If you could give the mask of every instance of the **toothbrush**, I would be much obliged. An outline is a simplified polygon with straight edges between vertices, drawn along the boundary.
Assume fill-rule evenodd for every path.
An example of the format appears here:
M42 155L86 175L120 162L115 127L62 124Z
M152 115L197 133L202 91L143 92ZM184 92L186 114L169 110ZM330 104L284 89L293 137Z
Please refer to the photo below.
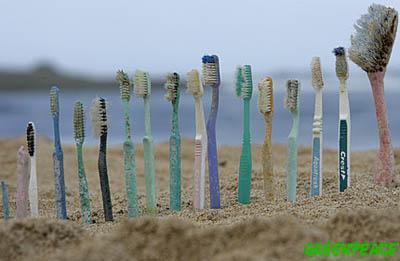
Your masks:
M38 203L38 197L37 178L36 161L36 157L35 150L37 145L36 142L36 136L35 134L36 132L34 124L31 122L29 122L27 128L27 147L30 158L30 168L29 191L29 199L31 214L32 217L36 218L39 216Z
M351 130L350 111L348 93L347 89L346 82L348 78L348 67L345 50L343 47L338 47L333 50L333 52L336 57L336 74L338 78L340 83L339 94L339 126L338 133L339 131L338 169L338 177L339 191L344 192L350 185L351 176L350 165L350 144Z
M314 115L312 145L312 172L310 184L310 193L311 197L316 196L322 196L323 164L323 129L322 131L323 123L323 115L322 96L323 80L320 61L320 57L313 57L311 62L312 84L315 91L315 106Z
M3 218L4 220L8 220L9 218L9 201L8 186L3 180L1 183L2 190L2 194L3 212Z
M98 166L102 196L103 205L105 221L113 221L113 217L112 206L109 183L107 167L107 143L108 125L106 107L106 100L100 97L96 97L93 102L91 113L92 117L93 134L100 139L99 151Z
M271 201L275 199L274 174L273 167L272 148L272 144L271 140L272 136L273 106L273 82L271 77L266 77L260 81L258 85L259 92L258 101L258 106L260 113L264 116L266 127L266 132L263 146L262 151L262 164L263 168L264 188L265 195L266 199Z
M367 73L372 89L375 105L380 144L376 164L376 171L374 177L375 183L388 187L394 185L395 181L395 164L394 155L387 114L387 109L384 96L384 78L387 66L389 62L393 46L395 40L398 22L398 13L395 9L376 4L372 4L368 10L368 14L362 15L355 26L356 32L351 38L351 46L349 49L349 56L351 60Z
M134 76L134 92L137 97L142 97L144 101L144 107L145 129L145 135L143 139L144 157L145 169L146 191L147 210L151 214L155 214L157 211L155 177L154 154L154 150L153 139L151 135L151 125L150 104L151 86L151 82L150 77L148 73L143 71L137 70Z
M83 156L83 145L85 137L85 121L83 104L79 101L76 101L74 108L74 117L73 121L74 131L74 137L76 146L77 160L78 174L79 182L80 202L82 214L82 219L83 223L90 224L92 223L92 217L91 213L90 200L88 188L88 184L86 176L85 171Z
M124 162L125 182L127 194L128 206L128 218L135 218L139 216L139 211L137 199L136 167L135 160L135 148L131 138L131 132L129 103L131 96L132 86L129 80L128 74L121 70L117 72L117 76L116 78L120 88L121 98L123 106L125 123L125 141L123 145Z
M172 103L173 110L172 115L172 127L170 141L170 209L174 211L181 211L181 140L179 131L178 116L178 111L180 94L179 79L179 75L175 72L167 75L167 81L165 85L165 88L167 92L166 99Z
M299 128L300 97L300 82L297 80L287 80L287 90L286 107L291 114L293 119L293 123L292 128L289 135L288 148L287 182L288 201L294 203L296 200L297 169L297 143Z
M26 218L28 215L28 192L29 160L29 155L26 149L22 145L18 151L17 168L18 181L17 185L16 202L16 218Z
M193 202L194 208L200 209L204 209L205 179L206 164L207 142L207 135L205 122L204 115L203 104L201 98L204 93L203 87L200 80L200 76L198 70L191 70L187 75L187 85L189 93L194 97L195 105L196 130L195 143L195 150L194 173L194 185Z
M237 68L236 75L236 93L239 98L243 99L243 130L242 151L240 159L239 175L238 194L238 199L239 203L246 204L250 203L251 185L252 163L251 147L250 126L250 98L251 100L253 86L251 69L250 65L246 65Z
M55 182L56 205L57 207L57 217L60 219L67 219L66 199L65 190L64 172L63 153L61 145L60 133L59 128L59 87L53 86L50 90L50 104L51 114L53 119L54 135L54 148L53 159Z
M212 88L212 100L210 113L207 122L207 133L208 143L207 147L208 155L209 175L210 197L210 207L213 209L220 209L220 190L219 185L218 162L217 148L216 133L216 123L218 110L220 81L219 60L218 56L214 55L206 55L202 57L203 68L203 72L204 84Z

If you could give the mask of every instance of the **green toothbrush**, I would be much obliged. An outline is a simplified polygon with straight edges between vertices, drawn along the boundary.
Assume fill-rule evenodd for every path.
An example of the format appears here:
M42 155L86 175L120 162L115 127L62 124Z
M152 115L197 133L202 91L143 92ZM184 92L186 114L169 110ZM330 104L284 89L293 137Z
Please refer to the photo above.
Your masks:
M144 101L144 108L145 130L145 135L143 139L144 156L146 188L147 209L150 214L154 214L157 212L156 199L155 176L154 158L154 154L153 139L151 135L151 129L150 106L151 84L150 78L148 73L143 71L137 70L134 76L134 92L137 97L142 97Z
M179 75L175 72L167 75L167 81L165 85L165 88L167 92L165 98L172 103L173 110L172 115L172 127L170 141L170 209L174 211L181 211L181 140L179 131L178 114L179 100L180 96L179 79Z
M128 208L128 218L134 218L139 216L139 212L137 198L136 170L135 159L135 148L131 138L131 130L129 112L129 103L131 96L131 84L128 75L124 71L120 70L117 73L116 79L119 84L124 113L125 127L125 141L123 145L124 164L125 182L127 194Z
M242 153L240 159L239 175L238 194L238 199L239 203L246 204L250 203L251 182L252 166L252 162L250 130L250 101L252 94L252 90L253 86L251 69L250 65L246 65L237 68L236 75L236 93L238 97L243 99L243 132L242 149Z

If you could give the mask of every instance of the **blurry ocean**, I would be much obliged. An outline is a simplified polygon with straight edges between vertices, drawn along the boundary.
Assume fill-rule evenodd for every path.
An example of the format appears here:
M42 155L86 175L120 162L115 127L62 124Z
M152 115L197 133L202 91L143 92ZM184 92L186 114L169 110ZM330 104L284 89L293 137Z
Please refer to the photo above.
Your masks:
M38 135L52 137L52 123L49 111L48 91L0 91L0 138L16 137L25 135L25 128L28 121L35 121ZM349 80L349 92L351 112L352 148L356 150L375 149L378 145L376 121L372 95L366 76ZM106 89L95 91L89 90L73 91L63 90L61 85L61 120L62 142L73 143L73 134L72 119L73 105L76 100L81 100L88 110L93 98L97 95L107 98L109 102L108 113L110 120L109 140L111 144L117 144L123 142L123 132L122 109L118 89ZM220 101L220 107L217 125L217 134L219 145L237 145L241 144L242 128L242 101L235 96L232 81L224 83L221 88ZM324 142L324 147L335 148L337 143L338 111L338 82L336 77L329 77L325 79L324 96L324 116L323 120ZM153 136L156 143L165 142L169 139L171 106L164 98L164 91L153 91L151 100L152 126ZM273 128L273 143L286 143L291 124L291 116L282 105L285 94L285 78L274 78L274 98L275 110ZM299 78L302 84L299 144L311 146L312 125L314 106L314 95L309 78ZM386 83L386 96L393 142L395 146L400 147L400 118L398 113L400 109L400 79L387 78ZM180 127L182 137L193 138L195 129L193 98L184 91L181 96L180 113ZM142 99L132 98L131 103L131 116L134 142L140 143L144 133L143 104ZM255 83L252 101L252 142L258 144L262 143L265 129L263 118L257 108L257 102L258 90ZM93 143L98 142L92 137L89 116L89 112L87 109L87 143ZM208 114L210 103L210 90L206 90L203 100L206 114ZM255 77L254 83L258 82L259 77Z

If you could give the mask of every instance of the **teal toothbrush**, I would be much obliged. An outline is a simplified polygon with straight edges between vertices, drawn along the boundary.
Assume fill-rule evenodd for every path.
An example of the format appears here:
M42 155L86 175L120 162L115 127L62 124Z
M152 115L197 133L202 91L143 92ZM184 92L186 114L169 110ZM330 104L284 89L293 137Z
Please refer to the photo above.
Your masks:
M154 150L153 139L151 135L151 127L150 106L151 84L149 73L137 70L134 76L134 92L137 97L142 97L144 101L144 108L145 130L145 135L143 139L144 159L145 169L146 191L147 210L150 214L154 214L157 212L156 199L155 173L154 158Z
M128 218L134 218L139 216L139 211L137 199L136 167L135 160L135 148L131 138L131 129L129 113L129 103L131 95L131 88L132 86L126 73L121 70L117 72L117 76L116 78L120 88L121 97L123 106L125 123L125 141L123 145L124 163L125 180L126 186L128 205Z
M287 185L288 201L294 203L296 200L297 171L297 141L299 129L299 123L300 101L300 82L297 80L287 80L287 90L286 107L291 114L293 119L293 123L292 128L289 135L288 150L287 181Z
M179 129L178 114L180 92L179 75L175 72L167 75L167 81L165 85L165 88L167 92L165 98L172 103L172 126L170 140L170 204L170 209L174 211L181 211L181 141Z
M239 98L243 99L243 130L242 151L240 159L239 175L238 194L238 199L239 203L246 204L250 203L251 185L252 163L251 143L250 130L250 98L251 100L253 86L251 69L250 65L246 65L237 68L236 75L236 93Z

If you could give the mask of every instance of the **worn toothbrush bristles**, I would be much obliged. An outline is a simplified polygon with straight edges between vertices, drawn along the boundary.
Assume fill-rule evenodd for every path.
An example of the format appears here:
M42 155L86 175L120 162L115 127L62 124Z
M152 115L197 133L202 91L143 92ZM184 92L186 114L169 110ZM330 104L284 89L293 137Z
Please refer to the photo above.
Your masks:
M206 55L202 57L203 69L203 73L204 83L206 86L215 87L220 84L220 78L219 61L218 57L215 55Z
M28 124L26 133L27 137L27 146L28 152L31 158L32 157L33 157L35 153L35 131L34 126L32 122L29 122Z
M92 122L93 134L95 137L99 137L103 134L107 132L108 128L108 124L106 110L106 103L105 99L100 97L96 97L93 102L91 113L92 117Z
M334 49L333 52L336 57L336 65L335 70L336 68L336 74L338 78L345 80L347 80L349 75L348 74L348 65L346 56L346 52L344 47L338 47Z
M165 88L167 92L165 96L165 98L169 101L173 102L177 100L179 89L179 76L176 72L167 74L167 81L165 85Z
M252 80L251 66L249 65L246 65L237 67L236 72L236 94L239 98L246 99L251 98L252 94L253 85Z
M384 71L389 61L396 34L398 21L398 14L395 9L376 4L372 4L368 10L368 14L361 15L361 17L354 26L356 33L351 36L351 46L349 49L349 58L366 72L373 72Z
M120 91L121 99L125 101L130 101L131 95L132 86L129 79L128 75L122 70L118 70L117 73L116 79L119 85L120 89Z
M74 117L73 121L74 129L74 136L75 140L79 142L83 142L85 135L85 128L84 121L85 121L83 104L79 101L78 100L75 104L74 109Z
M59 96L58 98L59 92L59 88L55 86L53 86L50 90L50 110L53 115L55 115L59 113Z
M259 92L258 103L258 107L260 112L264 114L273 111L273 85L272 78L270 77L266 77L260 81L258 85Z
M324 83L323 80L321 66L319 57L313 57L312 60L311 65L312 81L312 85L314 88L315 89L319 89L323 88Z
M137 97L143 97L147 96L151 94L151 86L149 74L147 72L139 71L141 70L136 70L134 77L134 92Z
M298 80L288 80L287 83L287 88L286 107L290 112L295 112L297 111L298 103L298 88L299 84Z
M187 84L188 92L194 97L202 97L204 93L204 90L200 79L200 75L198 71L194 69L187 73Z

